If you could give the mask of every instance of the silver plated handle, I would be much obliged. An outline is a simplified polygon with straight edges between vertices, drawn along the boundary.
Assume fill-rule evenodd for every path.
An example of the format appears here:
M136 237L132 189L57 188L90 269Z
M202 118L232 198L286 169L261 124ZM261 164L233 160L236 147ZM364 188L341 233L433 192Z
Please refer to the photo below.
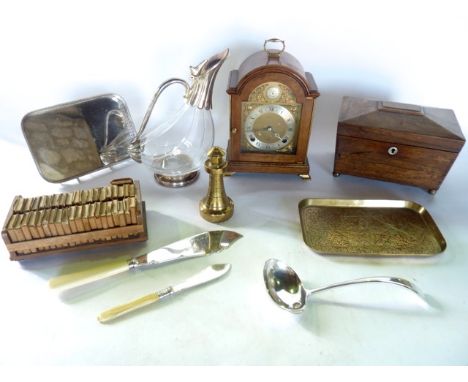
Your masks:
M331 284L327 286L314 289L308 291L307 295L317 293L326 290L339 287L357 284L368 283L375 283L379 282L384 283L388 283L392 284L406 288L410 290L419 296L422 297L421 293L417 289L412 283L405 279L397 277L369 277L365 278L362 278Z
M146 112L143 120L139 130L138 131L134 140L134 142L138 141L143 133L150 118L153 110L158 99L162 92L171 85L176 84L180 84L184 86L187 94L191 86L185 80L177 78L171 78L161 84L155 93L151 102Z
M143 150L144 144L141 139L141 137L145 129L150 118L156 103L159 97L164 90L173 84L180 84L184 86L186 90L184 98L186 97L190 90L190 86L185 80L177 78L171 78L161 84L155 93L149 106L146 112L141 125L135 137L132 141L128 146L128 152L131 158L140 163L143 161L141 155Z

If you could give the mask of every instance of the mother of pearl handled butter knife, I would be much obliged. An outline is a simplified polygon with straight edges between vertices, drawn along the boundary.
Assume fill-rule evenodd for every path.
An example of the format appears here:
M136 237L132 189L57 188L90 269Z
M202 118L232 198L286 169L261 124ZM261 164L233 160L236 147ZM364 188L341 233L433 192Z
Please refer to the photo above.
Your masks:
M183 291L209 282L217 279L229 272L231 268L231 264L214 264L197 273L179 284L165 288L159 291L141 297L129 302L109 309L99 314L97 318L102 323L109 321L135 310L179 293Z
M134 269L143 269L181 260L206 256L216 253L228 248L237 240L243 236L238 233L226 230L220 230L205 232L173 243L160 248L143 255L126 260L122 259L83 271L62 275L49 280L49 287L62 290L66 290L81 286L113 276Z

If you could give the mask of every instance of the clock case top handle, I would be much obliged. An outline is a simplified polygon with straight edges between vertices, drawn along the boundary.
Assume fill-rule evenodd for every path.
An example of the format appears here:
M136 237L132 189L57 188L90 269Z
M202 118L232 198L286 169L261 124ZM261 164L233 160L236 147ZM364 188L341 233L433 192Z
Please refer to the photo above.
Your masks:
M279 58L281 54L285 51L285 41L277 38L273 38L265 40L264 45L264 51L267 53L269 58ZM277 43L281 44L282 48L280 49L268 49L267 46L270 43Z

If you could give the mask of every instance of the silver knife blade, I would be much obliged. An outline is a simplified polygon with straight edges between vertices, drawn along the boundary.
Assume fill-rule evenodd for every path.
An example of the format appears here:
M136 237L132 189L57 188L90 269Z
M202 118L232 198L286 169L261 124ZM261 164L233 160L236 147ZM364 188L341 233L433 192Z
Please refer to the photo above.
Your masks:
M172 286L173 293L178 293L196 286L199 286L217 279L228 273L231 269L231 264L215 264L206 268L192 276L180 283Z
M185 259L205 256L219 252L230 247L236 241L243 236L235 231L220 230L205 232L173 243L148 253L148 254L133 259L136 263L135 267L147 265L156 265Z

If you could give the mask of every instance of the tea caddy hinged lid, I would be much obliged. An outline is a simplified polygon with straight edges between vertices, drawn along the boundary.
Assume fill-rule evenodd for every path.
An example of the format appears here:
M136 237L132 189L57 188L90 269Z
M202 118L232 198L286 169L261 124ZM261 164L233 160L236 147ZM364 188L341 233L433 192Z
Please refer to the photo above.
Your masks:
M341 106L337 133L341 135L409 145L459 153L466 141L453 110L447 109L392 102L353 97L344 97Z

